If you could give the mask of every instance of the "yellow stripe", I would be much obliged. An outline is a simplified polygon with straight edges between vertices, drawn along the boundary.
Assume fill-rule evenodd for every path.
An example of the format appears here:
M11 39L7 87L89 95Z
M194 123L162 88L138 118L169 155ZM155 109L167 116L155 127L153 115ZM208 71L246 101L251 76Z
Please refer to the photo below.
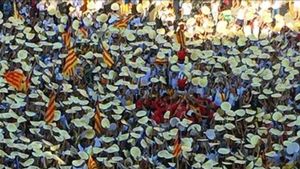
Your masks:
M56 108L55 107L55 101L56 95L53 91L52 93L48 104L47 110L45 114L45 120L46 124L47 124L51 123L54 119L54 113Z
M77 65L78 61L76 56L75 53L74 49L72 49L68 51L68 55L66 59L65 58L65 63L63 69L63 74L64 74L68 76L68 75L72 75L75 67Z
M98 168L97 165L96 161L94 160L92 156L90 156L88 160L88 169L97 169Z
M104 62L108 65L109 65L110 68L114 63L114 62L111 56L108 52L107 50L103 49L103 56Z
M98 105L97 105L95 114L94 119L95 117L95 122L94 127L97 133L100 133L101 131L101 118L100 111L98 107Z
M12 86L18 91L27 91L26 86L26 77L23 73L16 71L10 71L4 74L4 78L8 84Z
M13 4L14 16L15 18L23 20L22 19L24 18L19 14L15 0Z

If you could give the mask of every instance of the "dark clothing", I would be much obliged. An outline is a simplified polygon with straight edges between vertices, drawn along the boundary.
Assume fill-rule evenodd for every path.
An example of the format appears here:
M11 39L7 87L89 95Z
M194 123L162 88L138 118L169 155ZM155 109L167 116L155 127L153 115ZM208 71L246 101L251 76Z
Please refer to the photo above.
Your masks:
M13 15L13 6L12 2L8 1L10 0L5 0L3 4L1 2L2 8L1 12L2 11L3 11L3 15L5 19L6 19L11 16Z

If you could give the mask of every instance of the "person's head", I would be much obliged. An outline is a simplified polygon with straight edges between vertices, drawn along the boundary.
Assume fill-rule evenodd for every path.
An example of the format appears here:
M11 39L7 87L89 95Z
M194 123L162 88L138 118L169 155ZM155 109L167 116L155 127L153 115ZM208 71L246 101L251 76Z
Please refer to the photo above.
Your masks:
M236 88L237 87L233 86L230 88L230 92L234 94L236 93Z

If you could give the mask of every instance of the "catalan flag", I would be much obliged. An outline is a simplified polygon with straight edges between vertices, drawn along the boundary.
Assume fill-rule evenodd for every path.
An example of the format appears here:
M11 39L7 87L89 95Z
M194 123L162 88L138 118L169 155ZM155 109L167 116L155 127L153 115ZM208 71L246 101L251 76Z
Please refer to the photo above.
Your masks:
M88 30L83 27L81 27L81 29L80 27L78 31L82 34L84 38L88 38Z
M63 75L67 76L72 75L73 75L75 67L78 63L78 61L74 48L70 48L72 49L68 49L68 53L66 58L65 61L63 69Z
M107 50L103 48L103 53L102 53L104 61L108 66L110 68L113 66L114 62L108 50Z
M48 103L48 106L46 112L44 116L44 121L45 119L46 124L52 123L54 119L54 113L56 108L55 105L56 93L53 91L51 94L50 99Z
M126 15L130 12L130 8L128 3L122 3L120 7L120 11L121 15Z
M128 24L130 21L134 16L133 15L129 15L129 16L123 18L118 21L114 24L114 27L119 28L127 28Z
M18 91L22 91L27 92L27 91L29 87L29 79L27 78L26 77L23 73L23 72L16 70L14 71L9 71L4 74L4 78L8 84L12 86Z
M92 156L90 154L88 161L88 169L98 169L97 163L96 162Z
M221 92L223 93L220 93L220 96L222 101L226 101L226 97L225 93Z
M80 9L83 14L86 10L87 12L88 7L87 9L88 1L89 0L84 0L82 1L83 3Z
M18 12L16 1L14 0L13 5L13 7L14 17L21 20L24 18L19 14L19 10Z
M165 64L168 62L166 59L165 59L156 58L155 61L156 64L162 64L160 65Z
M95 121L94 124L94 128L97 133L100 133L102 128L101 125L101 118L100 111L98 106L97 104L95 113L94 117Z
M174 157L178 157L181 153L182 150L181 149L180 139L178 136L177 138L174 142L174 148L173 153Z
M88 0L83 0L83 4L80 9L82 13L86 12L88 8L87 5L88 7Z
M71 47L71 34L68 30L67 32L62 33L62 38L67 49L70 49Z
M177 41L181 46L181 47L185 47L185 39L184 30L183 29L179 29L176 33L176 37Z

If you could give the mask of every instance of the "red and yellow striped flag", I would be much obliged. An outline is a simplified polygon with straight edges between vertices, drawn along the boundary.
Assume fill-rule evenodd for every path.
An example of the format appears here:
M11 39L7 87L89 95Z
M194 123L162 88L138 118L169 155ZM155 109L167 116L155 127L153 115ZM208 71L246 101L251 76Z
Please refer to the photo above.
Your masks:
M177 42L182 46L180 47L185 47L185 39L184 30L180 29L176 32L176 36Z
M109 50L104 49L104 46L103 49L103 53L102 53L104 61L108 66L110 68L113 66L114 62L109 52L107 51Z
M27 91L29 87L29 79L27 78L26 77L23 73L23 72L16 70L12 71L8 71L4 74L4 78L8 84L12 86L18 91L22 91L27 92Z
M101 122L101 116L98 104L96 105L96 109L94 117L95 121L94 124L94 128L98 134L100 133L102 129Z
M87 9L88 4L88 0L83 0L83 4L80 9L82 13L86 12L88 8Z
M118 21L114 24L114 27L119 28L127 28L129 22L134 16L133 15L129 15L129 16L123 18Z
M52 123L54 119L54 115L56 107L55 106L56 93L53 91L51 94L48 104L48 106L46 112L44 116L44 121L45 119L46 124Z
M88 33L87 29L86 29L83 27L81 27L81 29L80 27L78 31L82 34L84 38L88 38Z
M90 155L88 161L88 169L98 169L97 163L96 162L92 156L93 155Z
M130 7L128 3L122 3L120 6L120 11L121 15L126 15L130 13Z
M181 149L180 139L178 136L174 143L174 148L173 153L174 157L178 157L181 153L182 150Z
M222 101L226 101L226 97L225 93L221 92L220 94L221 98Z
M155 61L156 64L158 64L162 65L167 63L168 62L167 59L164 59L156 58Z
M67 32L62 33L62 38L66 47L68 48L66 49L70 49L71 47L71 34L68 30Z
M72 49L68 49L68 54L65 60L64 66L63 69L63 75L67 76L72 75L73 75L75 67L78 63L77 57L75 52L74 48L70 48Z
M14 0L13 5L13 7L14 17L18 19L23 20L23 18L19 13L17 6L16 1Z

